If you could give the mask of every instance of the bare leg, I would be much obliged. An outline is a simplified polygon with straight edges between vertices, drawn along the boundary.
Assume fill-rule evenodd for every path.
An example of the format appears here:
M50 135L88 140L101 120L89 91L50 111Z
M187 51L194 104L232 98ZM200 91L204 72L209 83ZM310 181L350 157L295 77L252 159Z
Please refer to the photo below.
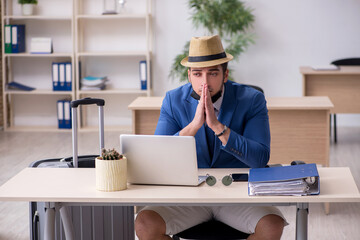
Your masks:
M166 225L164 221L160 215L154 211L150 210L144 210L139 213L136 218L135 223L135 228L136 234L139 239L140 240L168 240L172 239L170 237L166 235Z
M267 215L260 219L260 220L256 226L255 231L255 233L249 236L247 240L258 240L256 239L263 240L280 240L283 231L284 225L284 219L279 216L272 214L268 215Z

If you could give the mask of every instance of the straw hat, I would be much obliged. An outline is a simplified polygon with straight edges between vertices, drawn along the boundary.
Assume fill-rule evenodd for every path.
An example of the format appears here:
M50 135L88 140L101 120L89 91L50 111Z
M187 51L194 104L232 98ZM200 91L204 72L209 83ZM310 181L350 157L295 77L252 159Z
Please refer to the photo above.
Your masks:
M232 55L224 51L220 38L217 34L216 36L192 37L190 43L189 52L189 56L183 59L181 62L182 65L188 67L206 67L218 65L225 63L233 59Z

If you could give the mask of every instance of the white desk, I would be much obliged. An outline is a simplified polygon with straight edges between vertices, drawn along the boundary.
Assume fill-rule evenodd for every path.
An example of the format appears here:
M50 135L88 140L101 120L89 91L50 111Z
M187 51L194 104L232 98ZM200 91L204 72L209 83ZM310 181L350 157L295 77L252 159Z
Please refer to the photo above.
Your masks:
M227 187L218 182L213 188L204 184L199 187L135 185L129 185L127 190L115 192L100 192L95 189L95 169L31 168L26 168L0 187L0 201L35 201L61 203L68 205L75 205L79 203L94 205L132 205L130 206L143 205L235 205L244 204L248 205L252 204L259 205L297 205L297 239L307 239L307 221L308 203L337 202L360 202L360 195L349 168L319 168L320 180L320 195L312 196L272 196L248 197L247 183L241 182L237 182ZM215 176L219 179L227 174L237 172L246 172L246 169L200 169L199 173L203 175L207 173Z

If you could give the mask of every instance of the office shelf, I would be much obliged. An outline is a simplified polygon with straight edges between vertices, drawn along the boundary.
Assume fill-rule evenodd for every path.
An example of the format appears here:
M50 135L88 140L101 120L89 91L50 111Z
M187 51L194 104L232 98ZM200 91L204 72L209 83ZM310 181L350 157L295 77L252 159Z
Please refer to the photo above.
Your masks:
M56 126L14 126L6 128L6 131L13 132L58 132L71 133L71 129L60 129Z
M127 11L117 14L109 14L103 15L101 2L96 3L90 0L80 0L75 2L75 58L76 66L80 66L76 69L76 98L91 97L98 97L106 99L105 110L105 128L112 125L107 123L108 118L113 118L114 112L119 113L123 113L124 117L120 117L117 126L112 126L111 129L122 129L124 125L127 126L131 125L131 113L125 105L125 100L130 102L137 97L142 95L151 96L151 76L150 72L151 50L151 34L152 30L150 22L152 16L151 12L152 0L135 0L126 2ZM86 76L107 77L109 81L105 90L97 91L87 91L81 90L81 78ZM97 115L88 112L87 107L83 107L79 114L79 121L80 129L93 129L89 122L95 122ZM139 67L139 63L143 60L147 60L147 90L141 90L140 86ZM123 105L122 108L116 105Z
M115 95L118 94L139 94L139 95L143 94L147 94L147 92L146 90L132 89L107 89L105 90L93 90L95 91L89 90L80 90L79 89L78 94L83 95L91 95L95 94L99 95L104 94L104 95L111 94Z
M145 18L152 16L149 14L125 14L121 15L117 14L115 15L80 15L76 16L76 19L82 19L86 20L86 19L90 20L94 19L101 20L112 19L110 20L119 19L147 19Z
M78 55L79 57L84 56L94 56L92 57L100 56L98 57L107 56L142 56L146 56L149 54L151 54L151 52L143 51L117 51L107 52L101 51L103 52L79 52Z
M44 90L40 90L36 89L36 90L29 91L13 90L8 90L4 91L6 94L11 95L31 95L71 95L74 93L71 91L62 91Z
M74 85L71 91L52 91L52 62L71 62L73 67L75 58L74 47L74 17L73 8L75 0L57 0L47 1L39 0L35 14L31 16L23 16L21 12L21 6L17 0L1 0L2 9L2 32L5 33L4 28L7 23L12 25L21 24L25 25L25 45L26 52L18 53L5 53L4 49L5 43L3 43L2 61L3 97L3 106L4 130L9 131L65 131L62 129L58 129L56 105L57 100L64 98L74 100L76 96ZM34 54L30 53L30 48L31 38L35 37L48 37L52 39L53 54ZM37 89L31 91L8 90L5 85L11 82L18 82ZM71 74L74 80L74 69Z
M53 20L68 21L72 21L72 16L26 16L12 15L8 15L3 17L3 20Z
M6 24L24 24L26 28L26 52L20 53L5 53L3 44L2 61L4 131L55 131L66 132L66 130L58 129L56 117L56 101L64 98L72 100L88 97L108 98L105 109L106 118L113 119L111 124L105 125L105 129L116 129L124 130L124 126L131 130L131 115L126 105L118 110L117 104L126 104L139 96L150 96L152 92L150 66L152 54L152 41L151 12L152 0L134 0L126 2L126 11L119 14L102 15L102 2L90 0L39 0L35 14L31 16L23 16L17 0L1 0L2 8L2 33ZM72 62L72 91L52 91L52 62ZM98 91L88 91L80 90L81 77L90 76L107 76L109 83L106 90ZM32 37L48 37L52 38L53 54L33 54L29 52ZM78 118L80 131L92 131L96 129L86 123L94 123L93 118L98 118L87 111L85 107L81 107ZM139 64L142 60L147 60L147 90L140 90ZM13 81L37 88L32 91L6 90L6 84ZM39 120L45 119L50 121L33 126ZM117 118L121 119L118 124L113 125ZM118 115L110 116L115 109ZM45 128L41 125L50 125Z
M7 53L3 55L6 57L43 57L47 58L62 57L67 57L71 58L73 55L73 53L59 53L41 54L35 54L27 52L28 53Z

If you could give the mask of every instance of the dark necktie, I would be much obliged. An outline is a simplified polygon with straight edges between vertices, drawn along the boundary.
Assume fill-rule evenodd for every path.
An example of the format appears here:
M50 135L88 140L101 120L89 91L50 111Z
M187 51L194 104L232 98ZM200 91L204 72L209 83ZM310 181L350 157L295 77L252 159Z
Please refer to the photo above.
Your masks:
M210 159L212 162L214 152L215 140L215 136L213 131L206 125L205 128L207 141L209 150Z

